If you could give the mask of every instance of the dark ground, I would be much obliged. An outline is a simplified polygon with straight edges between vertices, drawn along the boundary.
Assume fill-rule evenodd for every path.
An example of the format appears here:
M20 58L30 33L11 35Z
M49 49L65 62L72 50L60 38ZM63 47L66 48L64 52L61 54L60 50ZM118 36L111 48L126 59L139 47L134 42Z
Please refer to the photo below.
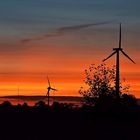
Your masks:
M89 140L140 140L140 133L139 135L140 128L140 107L138 106L133 107L113 106L106 109L105 107L90 107L86 106L81 108L72 108L70 105L55 103L50 107L46 106L43 102L37 103L35 107L30 107L25 104L22 107L21 105L17 106L12 106L8 101L0 105L0 140L81 140L79 139Z

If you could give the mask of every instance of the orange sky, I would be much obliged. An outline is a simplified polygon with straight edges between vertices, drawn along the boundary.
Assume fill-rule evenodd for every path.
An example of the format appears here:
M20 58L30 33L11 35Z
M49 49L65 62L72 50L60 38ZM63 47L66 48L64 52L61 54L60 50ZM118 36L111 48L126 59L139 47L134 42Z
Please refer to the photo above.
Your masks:
M45 95L47 91L46 92L47 84L47 76L49 76L51 82L53 87L57 88L59 90L56 92L52 92L52 95L61 96L79 96L78 90L79 90L81 86L84 86L84 70L89 67L90 64L95 64L97 65L102 63L103 58L107 57L112 51L112 46L117 46L117 39L115 39L109 35L104 35L104 34L93 36L93 34L88 35L88 39L82 39L83 36L77 39L76 39L74 34L69 34L62 37L55 38L51 38L48 40L40 40L34 41L27 43L19 43L15 44L26 48L21 51L15 52L17 53L12 52L0 56L1 63L0 68L0 90L1 96L6 95L18 95L18 86L20 95ZM137 50L129 47L132 42L134 42L133 38L127 38L126 42L122 44L124 44L125 48L131 57L136 61L135 65L121 55L121 79L125 79L125 83L131 85L130 92L133 93L136 97L140 97L140 73L139 71L140 67L139 63L140 59ZM115 64L115 56L106 62L109 66ZM102 38L102 42L98 41ZM80 43L76 41L78 40L81 41ZM117 38L117 32L115 36ZM78 32L77 35L80 36Z
M121 55L121 80L125 79L126 84L131 84L130 92L137 97L140 97L140 59L139 55L140 49L140 42L139 35L140 37L139 5L138 1L133 3L121 1L122 0L114 1L98 1L96 0L92 1L88 0L84 1L78 1L72 0L68 2L64 0L58 1L45 1L41 2L30 0L31 1L25 0L21 3L13 0L8 2L3 1L1 4L0 13L0 81L0 96L11 95L17 95L19 86L20 95L45 95L47 91L47 76L49 77L52 85L59 90L56 92L52 92L52 95L60 96L61 95L79 96L78 90L84 85L84 70L88 68L90 64L94 64L98 65L102 63L102 60L108 56L112 52L112 48L118 47L119 22L122 21L122 46L125 52L129 54L136 63L135 65ZM115 55L110 60L106 61L107 65L115 65Z

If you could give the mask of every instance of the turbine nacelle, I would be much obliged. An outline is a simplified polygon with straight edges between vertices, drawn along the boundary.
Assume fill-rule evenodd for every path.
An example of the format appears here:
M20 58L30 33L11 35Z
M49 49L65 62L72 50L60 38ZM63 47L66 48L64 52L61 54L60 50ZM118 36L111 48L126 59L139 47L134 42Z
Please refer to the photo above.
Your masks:
M113 48L113 51L122 51L124 49L120 48Z
M136 64L123 50L122 48L116 48L112 49L114 50L112 54L107 57L107 58L103 60L103 62L107 60L117 53L121 52L124 56L128 58L132 63Z
M57 91L57 89L50 87L46 88L49 90L52 90Z

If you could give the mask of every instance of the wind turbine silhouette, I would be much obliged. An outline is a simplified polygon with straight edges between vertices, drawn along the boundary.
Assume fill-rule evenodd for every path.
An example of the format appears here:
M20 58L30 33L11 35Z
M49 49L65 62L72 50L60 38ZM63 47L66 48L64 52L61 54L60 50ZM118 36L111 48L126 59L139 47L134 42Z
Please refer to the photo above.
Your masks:
M51 90L56 91L58 90L56 89L51 87L50 81L48 77L47 76L48 81L48 85L47 89L48 89L46 96L48 97L48 107L50 104L50 92Z
M18 105L19 103L19 85L18 87Z
M135 64L135 63L123 50L121 46L122 42L121 39L122 41L121 36L121 24L120 22L120 26L119 39L119 47L117 48L113 48L113 53L107 57L107 58L103 60L103 62L110 58L111 57L116 54L116 84L115 82L116 86L115 84L116 92L116 94L119 98L120 94L120 57L119 59L120 55L119 52L120 54L120 52L131 61Z

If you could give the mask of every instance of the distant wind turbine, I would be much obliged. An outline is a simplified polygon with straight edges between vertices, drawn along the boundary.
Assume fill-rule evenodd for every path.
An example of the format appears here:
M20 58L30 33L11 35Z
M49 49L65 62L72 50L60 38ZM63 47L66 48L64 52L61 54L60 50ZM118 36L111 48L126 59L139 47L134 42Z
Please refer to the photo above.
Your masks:
M18 87L18 105L19 103L19 85Z
M115 82L116 86L115 84L116 91L116 95L118 95L119 97L120 93L120 63L119 54L120 52L131 61L135 64L135 62L125 53L121 47L121 24L120 22L120 26L119 39L119 47L117 48L113 48L113 53L107 57L107 58L103 60L103 62L110 58L111 57L116 54L116 84Z
M51 87L50 81L48 77L47 76L48 82L48 88L46 89L48 89L46 97L47 95L48 99L48 107L50 104L50 92L51 90L56 91L58 90L56 89Z

